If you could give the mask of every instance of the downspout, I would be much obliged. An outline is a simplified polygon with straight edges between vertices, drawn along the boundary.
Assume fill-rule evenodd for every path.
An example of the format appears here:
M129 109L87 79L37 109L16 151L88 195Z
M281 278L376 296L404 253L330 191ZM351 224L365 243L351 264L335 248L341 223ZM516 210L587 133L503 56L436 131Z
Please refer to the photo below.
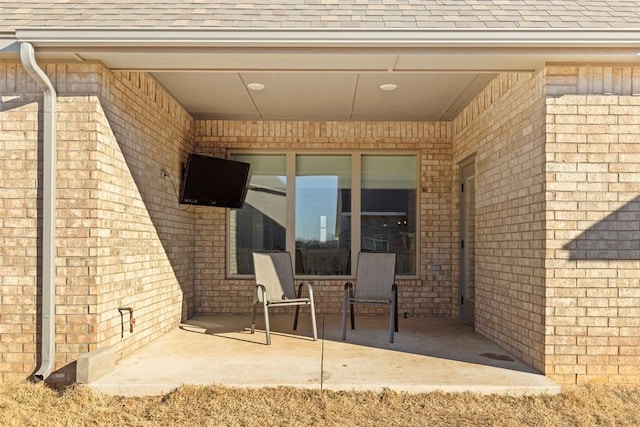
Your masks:
M54 369L55 343L55 233L56 212L55 210L56 190L56 92L48 77L36 62L34 48L30 43L22 42L20 46L20 56L22 64L28 73L37 83L44 94L43 109L43 164L42 168L43 178L42 269L42 303L41 342L41 364L34 376L35 381L44 381Z

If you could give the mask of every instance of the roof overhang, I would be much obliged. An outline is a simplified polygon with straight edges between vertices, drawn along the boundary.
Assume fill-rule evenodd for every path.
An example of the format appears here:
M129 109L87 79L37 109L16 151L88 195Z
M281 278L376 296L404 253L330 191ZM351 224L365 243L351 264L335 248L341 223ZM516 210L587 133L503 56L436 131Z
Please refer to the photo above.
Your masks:
M341 29L197 28L193 29L157 28L48 28L18 28L13 35L14 42L29 42L35 47L39 60L101 62L113 71L139 71L152 73L195 117L260 119L403 120L450 120L499 72L531 72L550 63L640 63L640 29ZM377 86L387 82L398 83L400 90L382 95ZM246 89L246 84L252 81L266 83L267 90L255 92ZM12 50L6 34L4 53Z

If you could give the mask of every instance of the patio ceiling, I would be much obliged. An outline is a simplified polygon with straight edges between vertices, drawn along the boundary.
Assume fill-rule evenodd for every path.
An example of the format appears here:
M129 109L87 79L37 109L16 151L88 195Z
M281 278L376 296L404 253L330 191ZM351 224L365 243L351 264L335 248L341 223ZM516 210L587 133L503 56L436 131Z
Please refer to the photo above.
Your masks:
M17 39L31 42L36 49L38 59L101 62L113 71L149 71L195 118L256 120L452 120L501 71L533 72L548 63L594 63L613 62L640 63L640 38L636 31L479 31L332 31L272 30L250 31L178 31L50 29L32 30L16 30ZM386 91L379 87L385 84L397 85L396 90ZM252 82L265 86L262 90L252 90L248 86Z
M306 55L285 59L282 63L295 63L296 67L260 69L261 65L273 59L268 57L263 60L257 55L233 58L247 63L248 69L233 69L229 71L197 71L188 73L172 71L154 71L155 76L196 118L268 120L451 120L496 74L492 72L425 72L421 70L401 72L396 68L384 70L384 63L397 63L401 58L392 55L375 58L360 58L356 55L347 55L337 58L333 55L319 54L316 58ZM264 89L258 91L247 88L250 83L264 84ZM392 91L385 91L379 88L385 84L394 84L398 87ZM308 69L303 68L305 61L309 63Z

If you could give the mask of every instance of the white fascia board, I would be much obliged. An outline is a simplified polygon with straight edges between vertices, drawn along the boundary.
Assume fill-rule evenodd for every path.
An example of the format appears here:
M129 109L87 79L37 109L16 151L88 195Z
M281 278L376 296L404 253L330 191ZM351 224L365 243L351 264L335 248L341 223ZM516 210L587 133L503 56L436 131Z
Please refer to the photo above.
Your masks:
M12 54L16 55L19 54L20 49L18 41L13 33L0 32L0 54Z
M30 43L36 47L72 47L76 48L87 47L156 47L220 47L237 48L256 47L263 48L294 47L361 47L421 47L426 48L449 47L476 48L554 48L561 47L600 48L605 47L640 48L640 29L447 29L325 29L321 30L303 29L241 29L231 28L209 29L139 28L45 28L20 28L15 31L17 41Z

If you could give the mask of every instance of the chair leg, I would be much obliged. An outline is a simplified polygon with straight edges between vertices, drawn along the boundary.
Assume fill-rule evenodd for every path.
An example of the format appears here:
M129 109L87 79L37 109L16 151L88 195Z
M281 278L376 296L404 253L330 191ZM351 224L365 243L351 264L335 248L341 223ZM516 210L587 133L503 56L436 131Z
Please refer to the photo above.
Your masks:
M349 303L349 287L347 283L344 288L343 304L342 323L342 341L346 340L346 330L347 314L347 310Z
M354 304L352 301L350 304L350 311L351 329L354 330L355 328L355 317ZM349 299L353 301L354 295L354 291L352 286L350 286L349 289Z
M263 304L264 308L264 319L265 323L266 343L267 345L271 345L270 330L269 318L267 302L265 300Z
M294 331L297 330L297 329L299 314L300 305L296 305L294 320L293 329ZM301 298L303 284L300 284L298 288L297 297L297 298Z
M350 303L350 311L351 329L354 330L355 328L355 321L354 304L352 303Z
M317 326L316 321L314 300L313 295L313 291L311 285L308 285L309 299L309 303L311 311L311 315L313 334L314 341L317 341ZM293 330L297 330L297 327L299 315L300 305L296 305L296 309L295 313ZM302 298L302 290L306 283L301 283L298 287L297 298Z
M252 308L251 323L251 334L254 334L255 332L255 324L256 310L256 306L255 301Z
M397 306L397 288L395 284L392 287L392 298L390 306L390 343L394 343L394 332L398 330Z
M395 309L393 304L391 304L390 307L390 338L389 342L392 343L394 342L394 334L395 328L394 321Z
M397 286L395 283L392 287L392 298L394 302L395 310L395 316L394 320L395 326L395 332L398 332L398 303Z
M297 330L298 321L299 313L299 305L296 305L294 320L293 329L294 331Z
M311 315L312 325L313 335L314 341L317 341L317 329L315 312L314 301L312 298L310 302Z

